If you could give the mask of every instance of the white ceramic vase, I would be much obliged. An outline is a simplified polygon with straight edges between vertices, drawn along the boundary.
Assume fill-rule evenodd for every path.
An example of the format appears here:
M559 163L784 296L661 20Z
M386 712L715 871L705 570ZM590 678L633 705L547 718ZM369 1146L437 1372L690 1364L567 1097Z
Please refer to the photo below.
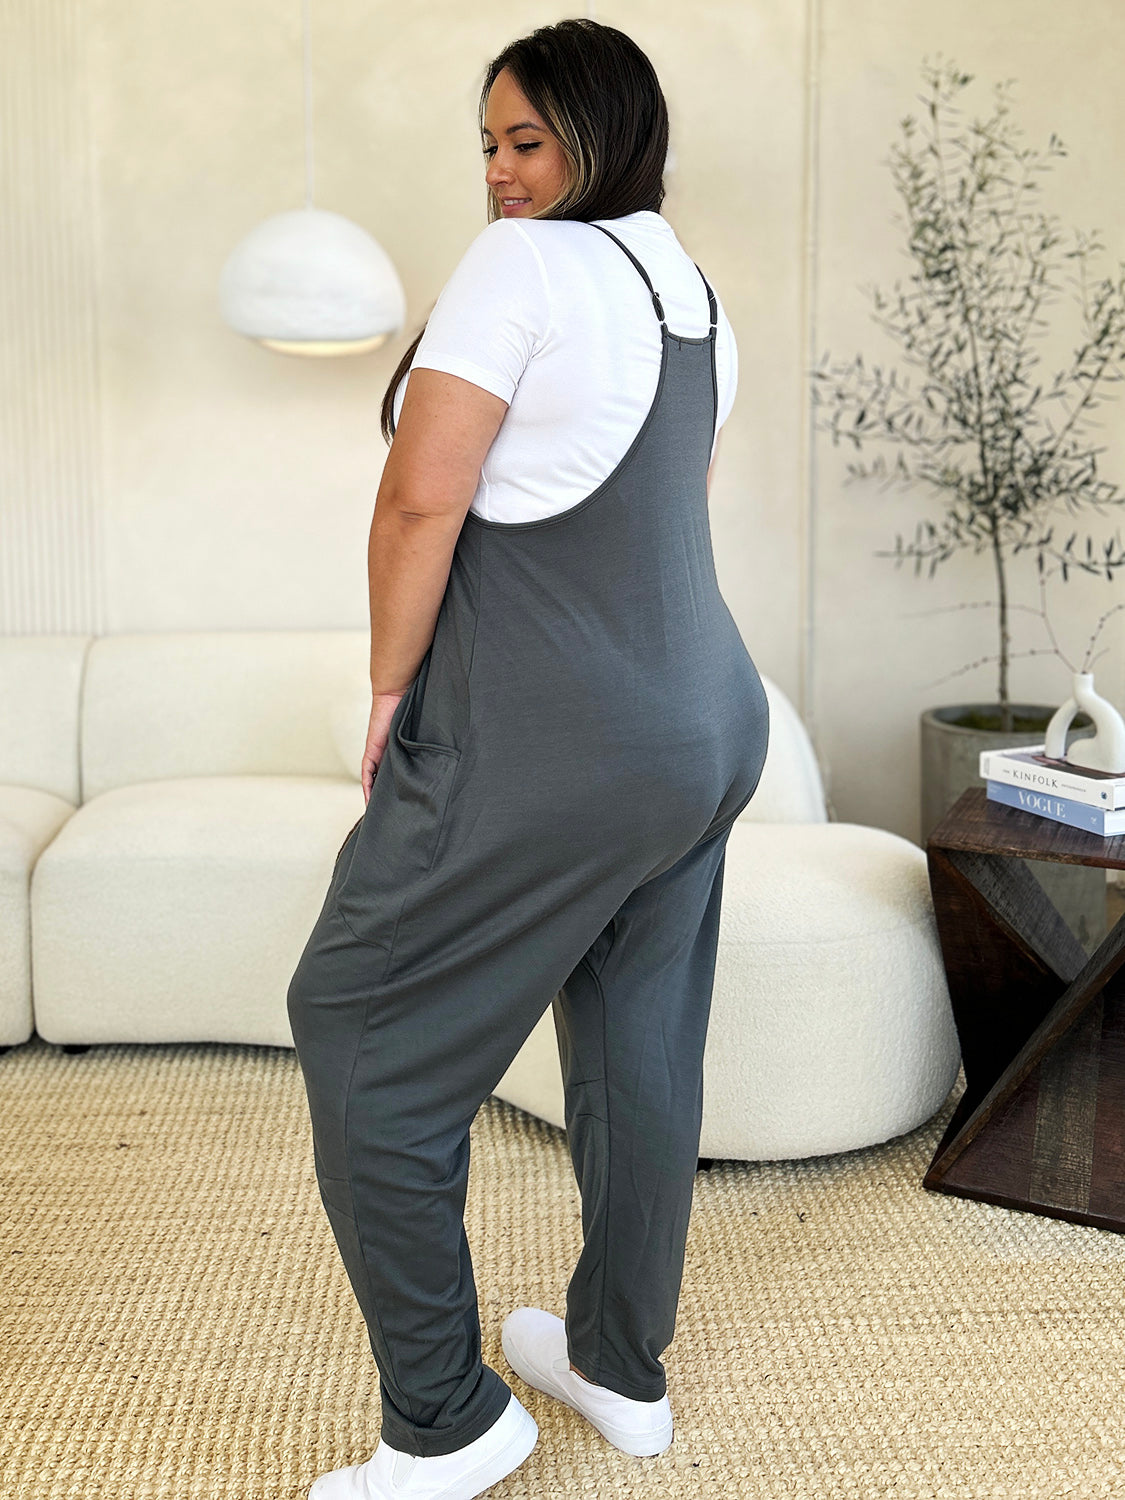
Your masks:
M1051 758L1065 760L1074 765L1115 774L1125 774L1125 721L1114 706L1094 691L1092 672L1074 672L1072 695L1055 712L1046 728L1044 754ZM1066 731L1078 712L1086 713L1095 725L1094 735L1074 740L1066 749Z

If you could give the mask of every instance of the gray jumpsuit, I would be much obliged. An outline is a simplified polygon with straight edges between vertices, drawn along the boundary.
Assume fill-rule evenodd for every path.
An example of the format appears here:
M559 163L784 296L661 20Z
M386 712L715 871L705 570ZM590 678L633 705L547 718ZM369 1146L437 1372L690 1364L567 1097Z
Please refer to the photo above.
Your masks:
M755 791L767 752L768 710L763 685L715 580L705 482L717 416L716 300L704 276L712 325L702 339L671 334L644 266L606 229L645 279L661 329L662 360L654 399L637 436L611 474L581 502L545 519L503 524L466 513L430 647L398 706L365 812L340 848L322 909L288 988L288 1013L307 1092L319 1192L366 1324L380 1379L383 1437L392 1447L427 1456L451 1452L484 1433L508 1402L511 1387L482 1360L477 1298L464 1220L471 1121L550 1004L565 1083L567 1137L581 1199L584 1247L565 1294L569 1358L589 1379L638 1400L657 1400L667 1389L661 1354L672 1340L700 1140L703 1057L714 975L725 849L731 824Z

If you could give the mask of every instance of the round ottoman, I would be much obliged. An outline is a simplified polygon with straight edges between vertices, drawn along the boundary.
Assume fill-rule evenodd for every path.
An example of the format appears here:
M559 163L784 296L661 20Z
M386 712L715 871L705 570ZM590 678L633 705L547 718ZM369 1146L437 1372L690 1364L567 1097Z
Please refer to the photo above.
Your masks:
M761 822L739 817L730 831L726 853L719 946L705 1064L701 1157L763 1161L841 1152L881 1142L923 1124L944 1102L958 1077L960 1055L932 908L924 850L905 838L875 827L841 822ZM552 1013L548 1008L493 1092L559 1127L563 1124L563 1092Z

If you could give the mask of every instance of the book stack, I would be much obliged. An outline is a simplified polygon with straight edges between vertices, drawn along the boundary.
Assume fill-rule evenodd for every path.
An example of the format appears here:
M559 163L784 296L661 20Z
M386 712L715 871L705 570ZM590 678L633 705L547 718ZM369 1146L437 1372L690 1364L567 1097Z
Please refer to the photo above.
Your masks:
M1064 760L1046 757L1042 745L980 752L979 770L986 783L988 798L1052 820L1109 837L1125 833L1125 775L1077 767Z

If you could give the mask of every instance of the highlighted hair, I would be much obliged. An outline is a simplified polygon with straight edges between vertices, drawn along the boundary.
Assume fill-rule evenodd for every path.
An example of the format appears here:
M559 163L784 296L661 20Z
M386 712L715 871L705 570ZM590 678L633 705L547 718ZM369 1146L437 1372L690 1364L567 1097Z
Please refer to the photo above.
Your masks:
M614 219L642 210L659 212L664 198L663 176L668 147L668 115L665 99L654 69L646 54L623 31L588 19L569 19L539 28L510 44L487 65L477 118L482 138L489 93L498 74L505 68L561 146L568 167L563 192L551 203L527 217L577 220ZM389 382L381 406L381 432L389 445L394 435L394 396L409 368L425 329L423 325L401 358ZM489 223L502 216L495 193L487 191L487 213Z

